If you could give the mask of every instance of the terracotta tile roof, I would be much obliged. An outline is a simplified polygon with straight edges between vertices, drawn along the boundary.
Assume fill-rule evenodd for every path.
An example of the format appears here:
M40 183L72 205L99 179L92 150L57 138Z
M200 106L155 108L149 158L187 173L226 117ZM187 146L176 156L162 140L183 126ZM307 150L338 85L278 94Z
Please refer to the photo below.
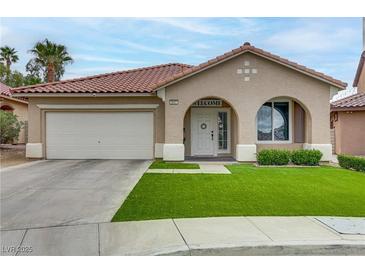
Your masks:
M49 83L30 86L19 87L11 90L14 93L148 93L155 90L150 87L154 84L173 75L191 67L190 65L174 63L155 66L123 71L103 74L92 76Z
M15 89L10 89L14 93L147 93L155 91L159 88L180 80L235 56L248 51L267 58L320 79L340 88L346 88L347 84L341 81L293 62L250 45L248 42L240 47L208 61L197 66L193 66L182 64L174 63L118 72L103 74L87 77L31 86L20 87Z
M10 91L10 87L0 82L0 94L2 95L9 96L9 97L13 94Z
M283 64L323 80L330 83L335 86L344 89L348 86L346 83L319 72L283 58L253 46L247 42L241 46L215 58L196 66L190 68L172 76L168 79L164 79L154 85L153 88L157 89L157 88L165 86L179 80L222 62L242 53L249 52L259 55Z
M331 103L331 110L360 110L364 109L365 111L365 93L358 93Z
M353 87L357 87L360 77L362 71L364 67L365 61L365 52L364 50L360 57L360 59L357 70L355 76L353 84Z

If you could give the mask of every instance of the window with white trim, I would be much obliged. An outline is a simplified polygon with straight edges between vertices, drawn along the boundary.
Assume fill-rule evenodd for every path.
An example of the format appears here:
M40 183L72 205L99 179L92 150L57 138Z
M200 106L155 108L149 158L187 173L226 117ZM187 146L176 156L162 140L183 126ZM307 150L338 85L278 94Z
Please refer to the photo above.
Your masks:
M290 104L288 101L275 101L273 102L267 102L261 106L257 114L257 140L263 142L273 142L290 141Z

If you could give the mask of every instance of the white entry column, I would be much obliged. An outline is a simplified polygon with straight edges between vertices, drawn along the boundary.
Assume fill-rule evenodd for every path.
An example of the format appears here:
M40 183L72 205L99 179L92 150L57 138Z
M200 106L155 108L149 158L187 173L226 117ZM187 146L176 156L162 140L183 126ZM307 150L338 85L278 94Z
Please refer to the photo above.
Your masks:
M185 149L184 144L164 144L163 147L163 160L166 161L184 161L184 159Z

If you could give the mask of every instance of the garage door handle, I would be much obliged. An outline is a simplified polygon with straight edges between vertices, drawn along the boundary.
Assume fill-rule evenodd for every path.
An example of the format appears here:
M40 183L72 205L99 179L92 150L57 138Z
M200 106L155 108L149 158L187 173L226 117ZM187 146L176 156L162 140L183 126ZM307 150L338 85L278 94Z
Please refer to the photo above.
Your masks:
M214 136L214 131L211 131L211 139L213 142Z

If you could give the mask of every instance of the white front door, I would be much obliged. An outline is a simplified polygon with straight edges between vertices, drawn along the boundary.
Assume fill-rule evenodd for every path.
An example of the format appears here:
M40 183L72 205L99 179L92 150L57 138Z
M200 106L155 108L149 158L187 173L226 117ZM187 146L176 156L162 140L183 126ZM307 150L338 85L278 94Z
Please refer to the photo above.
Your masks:
M202 156L204 155L208 156L212 156L216 154L215 149L216 139L215 141L216 135L215 133L216 129L216 112L212 109L192 108L192 134L191 139L192 151L192 155L198 155Z
M193 107L191 110L191 156L216 156L219 154L228 154L231 152L230 145L231 147L230 120L230 110L227 108L203 108Z

